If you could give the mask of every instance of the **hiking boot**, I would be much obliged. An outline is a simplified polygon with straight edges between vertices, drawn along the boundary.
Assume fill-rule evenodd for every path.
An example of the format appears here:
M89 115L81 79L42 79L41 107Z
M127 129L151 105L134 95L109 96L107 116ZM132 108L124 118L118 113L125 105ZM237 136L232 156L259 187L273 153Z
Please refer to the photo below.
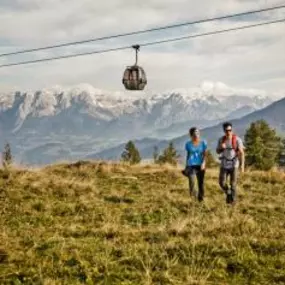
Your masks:
M201 202L205 201L204 200L204 198L202 197L198 197L198 201Z
M232 196L228 195L226 197L226 203L229 204L231 203L231 197Z

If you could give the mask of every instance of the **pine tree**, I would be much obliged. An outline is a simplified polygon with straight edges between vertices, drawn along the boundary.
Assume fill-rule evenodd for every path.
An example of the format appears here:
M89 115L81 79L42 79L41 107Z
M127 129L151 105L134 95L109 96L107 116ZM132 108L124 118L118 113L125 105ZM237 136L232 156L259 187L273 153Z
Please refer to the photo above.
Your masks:
M154 163L158 163L159 154L159 150L157 146L154 147L153 155L153 159Z
M173 142L170 142L167 148L164 149L162 155L161 154L158 158L158 162L162 164L164 163L168 163L173 165L177 165L177 160L178 160L180 156L178 155L177 151L174 146Z
M129 141L125 146L125 149L122 154L121 157L123 161L128 162L131 164L136 164L140 163L141 159L140 154L133 141Z
M279 157L279 166L284 167L285 167L285 139L282 140L282 145Z
M277 164L280 156L281 146L281 139L277 135L275 130L270 128L267 122L263 120L260 120L252 123L246 132L245 136L246 158L246 165L255 167L257 169L264 170L268 170Z
M4 146L4 150L2 154L2 161L3 167L7 167L11 165L13 160L11 148L9 143L6 143L5 148Z

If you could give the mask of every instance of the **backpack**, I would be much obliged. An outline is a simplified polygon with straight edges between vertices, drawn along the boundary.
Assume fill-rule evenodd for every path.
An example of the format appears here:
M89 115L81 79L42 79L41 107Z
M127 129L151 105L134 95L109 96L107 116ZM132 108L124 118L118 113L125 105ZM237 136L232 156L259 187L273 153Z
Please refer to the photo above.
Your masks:
M237 135L233 134L232 137L232 148L235 152L236 153L236 157L234 159L238 156L239 151L237 143ZM222 143L226 143L227 139L227 137L225 136L223 136L222 141Z

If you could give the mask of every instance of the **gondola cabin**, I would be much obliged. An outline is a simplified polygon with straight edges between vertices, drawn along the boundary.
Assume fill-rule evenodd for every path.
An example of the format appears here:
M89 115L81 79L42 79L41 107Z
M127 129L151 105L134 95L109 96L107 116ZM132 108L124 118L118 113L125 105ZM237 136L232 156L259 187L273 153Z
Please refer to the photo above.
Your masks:
M126 89L128 90L137 91L135 90L140 91L144 90L145 86L146 86L147 82L146 74L143 68L137 65L138 57L138 51L140 47L136 45L132 47L136 50L136 61L134 65L126 67L125 71L124 72L122 82Z

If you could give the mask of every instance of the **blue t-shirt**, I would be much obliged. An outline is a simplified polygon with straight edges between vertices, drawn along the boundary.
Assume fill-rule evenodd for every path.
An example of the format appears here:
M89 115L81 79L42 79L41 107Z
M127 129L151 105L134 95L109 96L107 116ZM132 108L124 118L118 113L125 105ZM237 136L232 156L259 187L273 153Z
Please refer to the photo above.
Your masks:
M207 148L207 143L205 140L201 140L199 144L198 145L194 145L192 141L188 141L185 146L185 148L187 152L188 155L189 153L189 158L187 162L187 166L192 166L196 165L198 166L202 164L203 162L203 155Z

